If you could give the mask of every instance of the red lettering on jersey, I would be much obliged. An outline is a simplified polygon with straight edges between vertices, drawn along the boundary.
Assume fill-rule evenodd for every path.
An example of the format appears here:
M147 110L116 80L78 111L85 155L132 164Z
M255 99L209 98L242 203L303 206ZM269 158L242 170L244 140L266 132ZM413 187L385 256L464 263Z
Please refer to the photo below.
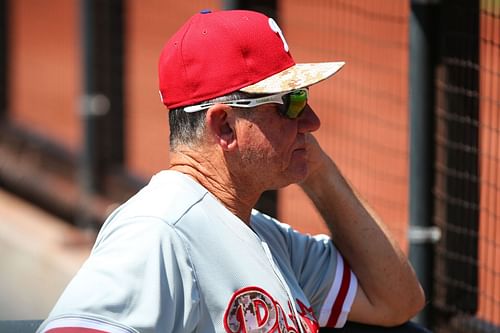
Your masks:
M313 307L307 307L301 300L297 299L297 303L299 306L299 314L302 322L302 326L306 329L307 332L318 332L319 330L319 324L317 319L312 308Z
M308 318L313 321L318 321L316 317L312 308L313 307L308 307L299 299L296 300L299 307L299 314L304 317Z
M248 287L240 290L235 293L231 299L226 309L224 316L224 326L227 332L234 333L244 333L253 331L268 332L275 330L277 323L277 313L274 300L267 292L257 287Z
M292 316L293 310L287 317L287 315L282 307L279 303L276 303L277 311L278 311L279 323L280 324L279 328L279 332L282 333L298 333L298 330L296 325L297 323L295 319L294 321L293 314ZM289 323L288 318L292 318L291 325Z
M268 293L264 290L258 287L247 287L239 290L234 293L229 302L224 314L224 325L226 332L231 333L265 332L286 333L299 333L299 324L307 333L315 333L319 332L319 326L312 309L299 300L297 300L300 310L297 318L291 302L288 302L289 311L286 313L282 306Z
M267 307L266 303L259 299L255 299L254 301L253 299L253 304L255 311L255 313L257 318L257 322L258 326L262 327L268 321L270 312L268 308Z

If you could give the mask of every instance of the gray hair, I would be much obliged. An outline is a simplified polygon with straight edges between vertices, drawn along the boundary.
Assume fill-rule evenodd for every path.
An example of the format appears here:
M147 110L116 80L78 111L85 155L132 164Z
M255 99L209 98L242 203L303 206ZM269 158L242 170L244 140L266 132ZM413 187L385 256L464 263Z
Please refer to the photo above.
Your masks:
M170 150L175 152L178 147L183 146L193 147L195 145L199 144L205 132L205 119L207 110L204 110L191 113L184 111L184 106L169 111L170 141ZM255 97L255 95L237 91L232 93L209 100L202 102L205 103L218 103L231 101L239 99Z

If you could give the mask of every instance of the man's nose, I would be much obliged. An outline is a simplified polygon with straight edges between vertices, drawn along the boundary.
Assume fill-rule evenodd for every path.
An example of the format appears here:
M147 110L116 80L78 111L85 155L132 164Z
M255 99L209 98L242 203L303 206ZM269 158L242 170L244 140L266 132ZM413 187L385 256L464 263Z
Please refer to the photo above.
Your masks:
M303 112L298 119L299 123L299 132L304 133L309 132L313 132L319 129L321 124L319 117L317 115L312 108L308 105L307 104Z

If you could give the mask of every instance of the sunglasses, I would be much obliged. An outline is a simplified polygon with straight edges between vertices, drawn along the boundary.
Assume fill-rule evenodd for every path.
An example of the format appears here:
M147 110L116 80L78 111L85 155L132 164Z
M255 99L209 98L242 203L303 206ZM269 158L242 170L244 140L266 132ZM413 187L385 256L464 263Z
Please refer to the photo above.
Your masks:
M288 92L281 93L255 98L241 99L224 102L210 102L184 107L184 111L190 113L205 110L216 104L224 104L235 107L242 108L250 108L265 104L274 103L279 104L279 113L290 119L296 119L301 115L307 105L308 97L308 88L303 88Z

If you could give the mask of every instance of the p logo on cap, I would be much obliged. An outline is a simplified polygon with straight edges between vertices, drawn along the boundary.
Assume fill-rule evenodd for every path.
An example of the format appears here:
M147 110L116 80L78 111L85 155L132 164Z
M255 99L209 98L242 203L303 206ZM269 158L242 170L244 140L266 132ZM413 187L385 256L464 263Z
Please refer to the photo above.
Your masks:
M274 32L278 34L281 39L283 43L285 52L289 52L289 48L288 43L287 43L282 31L276 22L273 18L269 18L269 25Z

